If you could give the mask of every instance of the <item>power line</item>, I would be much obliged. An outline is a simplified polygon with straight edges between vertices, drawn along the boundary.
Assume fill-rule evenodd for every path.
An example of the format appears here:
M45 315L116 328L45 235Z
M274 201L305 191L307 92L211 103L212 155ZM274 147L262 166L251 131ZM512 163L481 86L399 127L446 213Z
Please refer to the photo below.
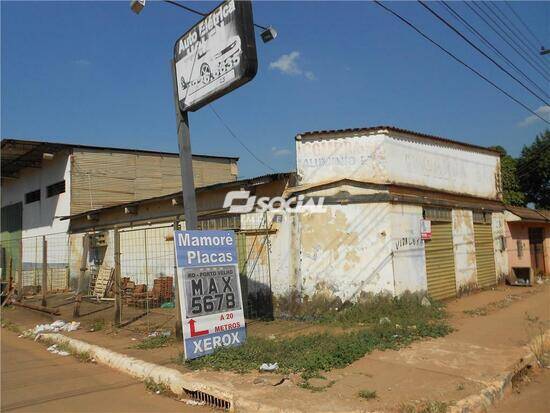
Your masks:
M425 34L413 24L395 12L378 1L374 0L374 3L381 7L393 15L401 21L410 27L424 38L437 47L456 61L464 66L498 90L526 110L542 120L549 125L550 122L545 119L520 101L501 88L485 76L456 56L451 52Z
M524 72L518 67L495 46L463 17L445 1L438 1L446 7L453 16L464 24L470 32L476 36L502 58L536 88L546 96L549 97L550 95L534 81Z
M506 15L495 5L490 2L485 2L485 7L492 12L494 16L498 19L502 26L507 28L509 32L519 40L525 47L526 51L531 53L534 57L535 61L542 62L541 65L547 69L546 64L548 63L543 59L542 61L538 60L540 57L540 55L534 51L538 48L526 43L523 36L520 36L512 29L517 27L511 22L511 24L506 24L499 16L494 10L496 10L501 14L509 21Z
M423 1L419 0L418 1L419 4L426 9L439 20L442 22L459 36L471 46L498 67L502 71L504 72L533 95L546 105L549 105L547 101L536 93L502 66L473 43L450 23L427 5Z
M486 19L482 17L475 11L476 14L481 17L486 24L509 46L524 60L540 74L547 80L550 80L546 72L546 68L539 66L540 62L533 60L531 56L523 52L518 50L517 48L522 49L504 30L498 31L495 26L500 30L499 24L476 2L471 2L472 4L470 6L470 2L463 2L466 6L473 10L472 6L474 6L490 20L493 24L489 24ZM510 43L507 39L503 37L503 34L515 44L515 46Z
M507 14L495 3L494 8L499 11L499 12L514 29L517 37L522 39L526 41L529 45L528 47L533 48L533 50L538 50L539 47L535 44L521 31Z
M205 13L179 3L176 1L168 0L164 0L164 2L181 8L185 10L200 16L205 17L209 14ZM267 30L268 28L255 23L253 23L254 26L264 30Z
M506 5L512 12L520 22L523 26L531 35L535 41L539 43L542 48L543 44L539 39L533 32L529 27L517 13L509 3L508 1L503 1Z
M244 142L239 138L222 118L218 112L215 109L211 103L208 106L226 129L235 140L258 162L269 169L275 173L276 171L271 166L267 164L254 154L252 150L248 148Z

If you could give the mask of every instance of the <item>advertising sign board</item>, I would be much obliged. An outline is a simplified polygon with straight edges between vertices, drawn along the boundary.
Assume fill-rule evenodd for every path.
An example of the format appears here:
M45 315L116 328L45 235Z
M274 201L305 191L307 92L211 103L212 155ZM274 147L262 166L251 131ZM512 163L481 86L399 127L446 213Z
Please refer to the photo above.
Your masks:
M224 2L206 16L198 23L177 40L174 46L174 57L179 107L181 111L195 111L214 100L250 81L255 75L257 71L257 61L251 1L244 1L229 0Z
M184 349L186 359L192 359L212 353L217 347L232 346L243 344L246 338L246 331L239 277L235 235L233 231L176 231L174 236L178 271L180 306L183 325Z
M431 221L429 220L423 219L420 221L421 239L426 240L427 240L431 239L432 235L431 226Z

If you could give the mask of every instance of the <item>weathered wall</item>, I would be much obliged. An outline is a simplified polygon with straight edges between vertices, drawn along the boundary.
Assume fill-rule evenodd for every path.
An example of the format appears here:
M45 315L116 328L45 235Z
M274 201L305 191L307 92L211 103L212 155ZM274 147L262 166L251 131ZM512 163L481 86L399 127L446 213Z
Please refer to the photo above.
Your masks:
M455 272L456 286L458 293L462 289L471 288L477 285L476 265L475 244L473 221L473 215L472 211L468 210L453 209L452 213L453 245L454 250Z
M495 267L498 279L504 278L509 275L510 271L508 255L506 250L507 244L512 244L506 240L506 221L503 213L495 213L492 214L492 224L493 240L495 260ZM502 245L503 241L505 245Z
M510 271L515 267L531 267L531 257L529 245L528 230L528 226L519 221L517 222L507 222L507 247Z
M407 291L414 292L423 291L427 291L427 281L424 246L424 242L421 238L420 227L420 222L422 218L422 207L414 205L395 204L391 206L391 233L393 260L393 268L395 283L395 294L400 295Z
M329 137L317 138L308 136L297 139L296 144L298 180L302 185L348 178L366 182L405 184L475 196L496 199L499 195L496 180L500 167L500 160L498 156L473 150L467 150L462 147L387 132L381 131L366 135L335 135L333 139Z
M302 281L302 294L307 296L324 295L328 297L338 297L343 300L354 299L364 292L388 292L394 295L394 286L392 264L390 226L391 228L390 205L386 203L373 203L374 204L327 205L323 213L303 213L299 216L301 235L301 249L300 273Z

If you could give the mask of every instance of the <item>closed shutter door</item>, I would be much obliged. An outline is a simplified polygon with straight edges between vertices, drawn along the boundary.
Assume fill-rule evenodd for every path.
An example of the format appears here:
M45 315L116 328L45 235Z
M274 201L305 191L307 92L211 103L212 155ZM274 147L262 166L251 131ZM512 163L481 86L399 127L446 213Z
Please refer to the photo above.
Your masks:
M433 237L425 242L426 265L427 274L428 294L435 299L444 299L456 296L456 288L454 258L452 235L452 224L449 222L432 222L431 228Z
M492 228L490 224L474 224L475 244L477 275L478 285L481 287L486 287L496 285L496 274L493 243Z

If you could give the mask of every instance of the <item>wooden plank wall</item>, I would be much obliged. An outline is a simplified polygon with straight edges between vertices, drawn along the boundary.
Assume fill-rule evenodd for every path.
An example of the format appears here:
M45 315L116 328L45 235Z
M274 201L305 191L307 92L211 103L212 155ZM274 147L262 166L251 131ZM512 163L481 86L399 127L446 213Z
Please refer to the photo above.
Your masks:
M75 149L71 158L71 214L79 213L91 210L127 202L173 193L181 190L181 178L178 157L152 154L121 152L79 150ZM222 182L233 181L237 179L237 169L236 160L217 158L208 158L196 157L193 161L196 188Z

